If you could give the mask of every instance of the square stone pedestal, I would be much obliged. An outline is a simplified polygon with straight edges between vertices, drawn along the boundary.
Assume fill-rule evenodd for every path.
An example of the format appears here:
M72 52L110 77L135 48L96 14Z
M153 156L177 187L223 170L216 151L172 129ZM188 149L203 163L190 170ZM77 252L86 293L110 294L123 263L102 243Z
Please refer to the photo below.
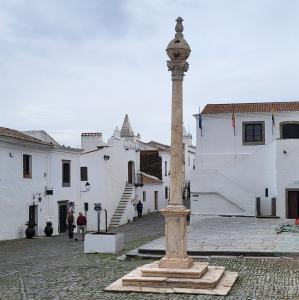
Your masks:
M159 265L160 268L171 268L184 269L192 267L193 259L187 255L187 216L192 212L181 205L176 206L172 205L168 205L165 209L160 210L161 214L166 217L165 218L166 250L165 248L166 255L160 260Z
M221 295L227 295L235 281L238 274L234 272L227 272L224 267L220 267L210 266L206 263L195 262L191 268L187 269L163 268L159 268L159 262L155 262L150 264L145 265L134 270L120 279L108 286L104 291L119 292L132 292L165 293L177 293L198 294Z

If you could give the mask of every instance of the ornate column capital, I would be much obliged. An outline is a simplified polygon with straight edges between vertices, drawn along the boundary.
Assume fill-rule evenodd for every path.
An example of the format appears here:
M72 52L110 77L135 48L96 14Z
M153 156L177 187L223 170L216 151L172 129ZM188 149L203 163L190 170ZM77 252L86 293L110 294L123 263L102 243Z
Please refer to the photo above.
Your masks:
M171 71L172 75L172 80L181 80L182 82L184 75L184 73L188 71L189 66L188 62L181 60L171 60L167 61L168 70Z

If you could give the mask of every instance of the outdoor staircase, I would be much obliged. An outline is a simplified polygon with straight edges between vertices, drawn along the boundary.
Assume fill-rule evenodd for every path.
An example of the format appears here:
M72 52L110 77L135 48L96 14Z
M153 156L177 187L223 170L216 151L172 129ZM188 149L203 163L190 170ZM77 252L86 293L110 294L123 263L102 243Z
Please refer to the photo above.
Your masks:
M256 195L246 191L244 187L234 181L221 172L217 170L209 169L211 170L205 170L201 172L196 176L196 180L201 183L199 192L207 194L212 193L216 193L222 197L225 200L236 206L240 210L240 214L244 215L253 216L255 215L255 201Z
M126 210L126 208L129 202L131 201L133 193L134 193L135 189L134 185L129 185L127 184L125 188L120 201L111 219L111 221L109 225L109 227L117 227L122 224L121 223L123 216Z

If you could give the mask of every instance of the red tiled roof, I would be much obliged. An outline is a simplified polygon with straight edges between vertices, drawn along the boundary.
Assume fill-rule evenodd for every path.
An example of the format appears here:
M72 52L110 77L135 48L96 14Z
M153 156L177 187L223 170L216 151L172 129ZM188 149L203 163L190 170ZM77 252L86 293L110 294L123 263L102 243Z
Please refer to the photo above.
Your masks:
M143 178L143 183L146 184L151 184L149 183L153 184L162 183L162 182L159 178L143 173L142 172Z
M155 141L151 141L147 143L149 145L156 148L161 151L171 152L169 151L171 151L171 147L168 145L163 144Z
M28 135L16 130L3 127L0 127L0 136L4 136L7 137L24 141L29 142L46 145L51 145L48 143L44 142L41 140Z
M299 111L299 102L262 102L260 103L242 103L220 104L207 104L201 113L204 114L219 114L232 113L234 109L235 113L268 113L274 110L280 112Z

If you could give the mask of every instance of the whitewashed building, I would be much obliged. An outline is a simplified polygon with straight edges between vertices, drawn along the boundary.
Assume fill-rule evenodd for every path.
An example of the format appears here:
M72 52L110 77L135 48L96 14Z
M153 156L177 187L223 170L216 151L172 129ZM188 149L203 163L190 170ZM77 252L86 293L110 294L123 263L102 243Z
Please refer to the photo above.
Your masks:
M191 208L193 213L232 215L265 216L274 215L284 218L299 218L299 102L274 102L272 103L207 104L201 114L195 115L197 122L197 150L195 162L195 169L191 177Z
M168 204L164 197L162 180L154 176L140 171L140 134L134 135L128 116L126 114L121 130L116 127L112 137L105 144L101 133L82 133L81 138L81 147L85 149L81 156L81 189L83 190L81 198L84 205L87 218L87 224L88 230L97 230L97 213L94 209L94 203L101 203L103 209L107 210L107 226L115 227L125 223L133 221L137 214L136 205L139 200L143 203L143 213L145 214L162 208ZM101 230L105 229L105 211L103 210L100 215L101 219ZM90 190L85 192L83 191L87 181L90 185Z
M81 149L76 149L68 147L60 146L56 141L43 131L32 131L25 133L16 130L0 127L0 201L1 205L0 216L0 240L20 238L25 236L25 223L29 221L36 221L36 235L44 235L44 229L47 221L52 222L55 235L66 230L66 214L70 207L73 207L76 212L82 208L80 205L80 180L79 176L80 164L80 157Z

